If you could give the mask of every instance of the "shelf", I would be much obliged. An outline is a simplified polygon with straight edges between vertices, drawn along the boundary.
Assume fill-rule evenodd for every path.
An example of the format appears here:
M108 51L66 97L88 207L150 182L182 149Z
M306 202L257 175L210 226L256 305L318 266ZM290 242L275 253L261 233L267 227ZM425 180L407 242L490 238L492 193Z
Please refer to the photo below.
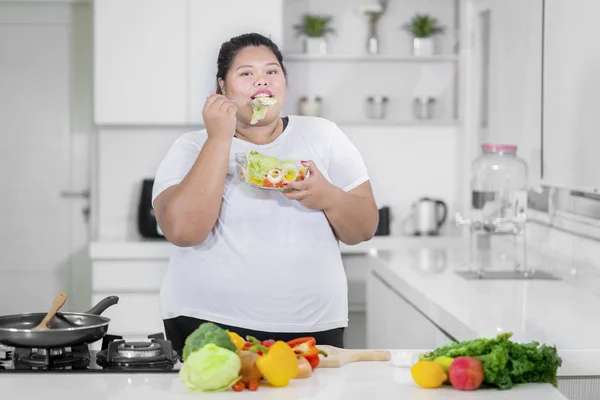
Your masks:
M327 54L323 55L317 54L288 54L290 55L284 55L284 61L295 61L306 62L310 61L331 62L349 61L350 62L403 62L422 63L445 62L454 62L458 61L458 57L455 55L439 55L418 57L414 56L370 55L357 55Z
M345 121L335 121L338 126L345 127L396 127L400 128L407 127L457 127L461 122L457 120L425 120L421 121L417 120L411 121L400 121L378 120Z

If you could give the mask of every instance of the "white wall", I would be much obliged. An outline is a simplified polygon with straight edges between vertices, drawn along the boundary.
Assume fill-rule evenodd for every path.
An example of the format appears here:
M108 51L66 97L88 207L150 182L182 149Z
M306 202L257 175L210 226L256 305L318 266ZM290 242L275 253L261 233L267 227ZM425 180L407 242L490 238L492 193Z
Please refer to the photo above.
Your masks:
M456 128L403 128L381 127L375 128L353 127L343 129L361 152L369 169L376 198L380 205L390 205L396 217L393 224L394 234L398 234L400 218L406 214L412 201L421 196L435 196L443 198L454 208L458 204L457 191L456 146L460 135ZM162 158L176 138L185 132L185 128L140 127L136 128L104 128L99 130L99 163L97 192L100 196L98 212L99 223L98 240L133 240L139 238L136 222L141 183L143 179L153 177Z

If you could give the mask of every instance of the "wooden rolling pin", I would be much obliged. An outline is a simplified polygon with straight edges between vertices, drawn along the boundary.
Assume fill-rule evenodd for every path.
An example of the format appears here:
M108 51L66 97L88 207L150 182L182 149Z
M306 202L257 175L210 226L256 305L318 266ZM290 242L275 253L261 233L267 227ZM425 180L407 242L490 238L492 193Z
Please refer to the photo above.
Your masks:
M389 361L391 358L391 353L386 350L351 349L344 349L326 345L317 345L318 348L326 352L328 354L327 358L321 355L320 358L319 368L334 368L343 366L349 363L363 361Z

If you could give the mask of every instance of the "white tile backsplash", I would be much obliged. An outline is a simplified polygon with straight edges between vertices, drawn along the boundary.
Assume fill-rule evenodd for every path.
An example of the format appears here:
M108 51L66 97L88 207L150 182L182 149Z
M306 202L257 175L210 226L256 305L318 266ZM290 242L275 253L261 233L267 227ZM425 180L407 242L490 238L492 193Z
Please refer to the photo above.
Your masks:
M441 197L453 209L458 206L457 175L457 141L460 136L456 127L376 127L354 126L342 128L361 152L369 170L376 199L380 206L389 205L393 211L392 234L398 236L401 218L405 216L412 202L421 196ZM190 129L182 127L166 128L155 127L113 128L100 127L99 131L98 152L98 240L130 240L138 238L136 221L141 181L145 178L153 177L160 162L176 138Z
M189 130L183 127L162 128L157 127L109 128L100 127L98 134L98 175L96 192L98 196L98 240L118 240L133 239L138 237L136 222L142 179L153 177L160 162L176 138Z

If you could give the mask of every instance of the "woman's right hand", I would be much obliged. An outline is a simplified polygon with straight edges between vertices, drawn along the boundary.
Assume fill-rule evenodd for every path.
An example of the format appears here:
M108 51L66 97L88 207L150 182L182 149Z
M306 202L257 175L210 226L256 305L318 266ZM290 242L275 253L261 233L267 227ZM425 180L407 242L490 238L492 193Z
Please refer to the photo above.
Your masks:
M210 138L219 139L231 139L235 134L237 107L224 96L219 94L211 93L205 103L202 114L207 133Z

